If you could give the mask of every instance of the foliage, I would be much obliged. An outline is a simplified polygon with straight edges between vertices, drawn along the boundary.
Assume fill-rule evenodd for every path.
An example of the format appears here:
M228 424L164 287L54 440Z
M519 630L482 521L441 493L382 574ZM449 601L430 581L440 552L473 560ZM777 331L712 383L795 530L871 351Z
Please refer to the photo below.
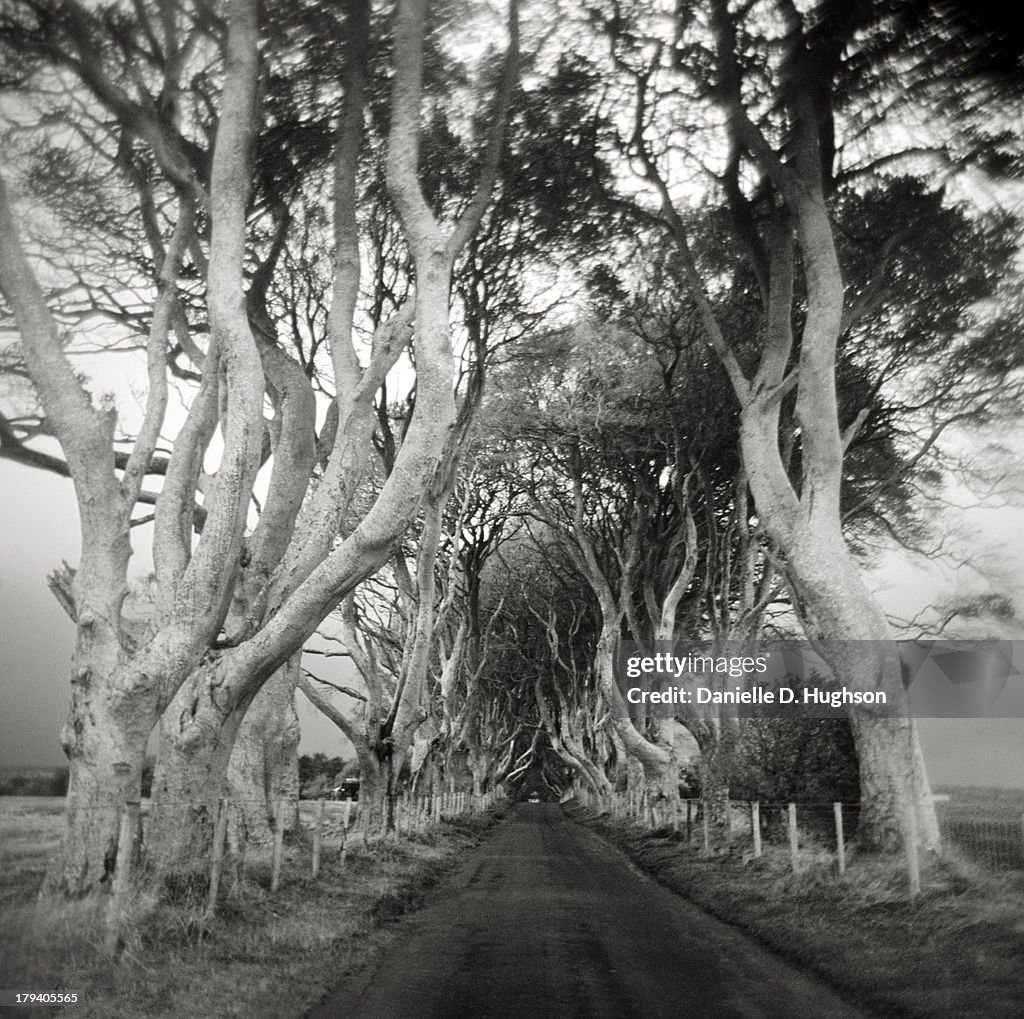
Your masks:
M515 86L475 7L461 0L432 4L414 74L389 16L360 3L262 4L251 92L259 97L230 178L216 178L231 123L220 97L238 69L228 58L229 23L207 4L11 2L0 15L4 83L22 94L3 111L19 214L52 311L51 353L149 347L150 396L172 375L189 422L151 422L135 473L166 478L156 491L125 486L126 454L109 448L107 401L95 408L83 376L62 379L91 417L104 449L77 475L83 509L112 503L84 490L87 476L125 490L117 540L96 540L95 549L126 548L136 502L157 504L159 613L137 627L121 620L126 560L109 568L110 660L153 719L183 690L165 716L210 749L325 615L340 605L369 695L351 691L360 725L337 711L361 758L386 767L421 723L430 766L456 776L475 758L515 780L564 784L570 767L623 768L597 681L601 639L654 636L754 642L771 623L817 625L837 567L852 578L880 544L921 545L937 519L927 511L951 465L943 436L1017 415L1022 373L1018 217L972 201L978 182L1020 174L1021 147L1002 111L983 120L984 101L1011 95L1020 78L1020 38L993 12L955 3L675 4L662 0L574 5L564 22L536 9ZM766 799L851 798L857 794L848 727L805 721L744 727L730 783ZM5 455L67 474L73 467L33 445L49 430L70 444L85 429L61 426L52 385L47 418L24 400L24 353L37 315L21 315L2 360L15 376L2 433ZM239 254L232 330L217 326L217 272L234 260L218 229L231 220ZM438 237L474 209L480 180L494 197L437 275ZM299 765L303 790L323 789L344 763L318 754ZM985 595L947 611L1010 621L1010 602ZM405 478L387 527L359 529ZM417 81L413 115L392 98L404 69ZM142 666L130 654L180 639L188 646ZM89 589L89 577L68 570L62 602L78 620L70 588ZM232 431L245 365L250 419ZM496 148L502 107L482 99L509 99L508 131ZM405 117L411 145L392 147L389 133ZM414 151L404 188L395 188L395 164ZM656 742L657 720L636 715L636 731ZM867 591L856 610L887 627ZM479 32L480 47L463 46L453 24ZM193 574L219 556L196 594Z
M844 719L787 718L783 719L752 719L743 721L730 793L737 799L769 801L775 803L855 803L860 799L856 755L848 721Z
M330 757L321 751L312 755L304 754L299 756L298 765L299 786L301 795L311 798L327 793L336 786L347 766L352 763L340 757Z
M0 796L44 796L63 797L67 792L69 772L67 768L33 768L31 769L6 769L0 772Z

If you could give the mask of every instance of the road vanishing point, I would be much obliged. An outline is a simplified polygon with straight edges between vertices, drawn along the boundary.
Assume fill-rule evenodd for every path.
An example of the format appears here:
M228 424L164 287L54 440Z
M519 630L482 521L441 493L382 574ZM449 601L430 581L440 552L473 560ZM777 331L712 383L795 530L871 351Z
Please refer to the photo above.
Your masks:
M332 993L310 1013L310 1019L695 1019L730 1017L771 1017L828 1019L867 1015L841 999L830 987L641 874L619 851L590 830L566 818L558 804L518 804L419 911L402 922L399 935L371 968Z

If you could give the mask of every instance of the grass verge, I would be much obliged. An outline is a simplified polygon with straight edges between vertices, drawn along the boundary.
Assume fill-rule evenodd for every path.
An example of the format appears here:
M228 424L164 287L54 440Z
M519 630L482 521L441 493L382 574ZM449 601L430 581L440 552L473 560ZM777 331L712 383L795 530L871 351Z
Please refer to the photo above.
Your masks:
M906 872L902 858L853 857L844 876L837 875L829 853L809 851L805 870L792 874L787 847L768 845L757 861L737 848L706 857L668 829L650 831L579 806L567 806L569 815L600 833L660 882L715 916L744 931L780 955L817 974L852 1000L886 1016L980 1018L1021 1016L1024 999L1024 879L1018 874L991 876L956 858L922 861L922 894L912 902L908 900Z
M304 1015L326 992L363 967L389 938L388 925L421 904L426 894L493 825L499 812L443 821L422 835L350 849L343 863L340 851L324 852L319 878L310 877L308 846L296 843L287 852L281 887L271 895L269 861L251 861L242 880L227 883L215 918L204 920L205 880L183 885L159 904L139 894L125 928L124 948L115 962L103 955L105 898L55 903L30 901L27 885L19 902L5 901L0 929L0 987L28 990L59 989L79 991L80 1003L59 1014L56 1009L11 1010L10 1016L66 1014L81 1019L139 1019L143 1017L284 1017Z

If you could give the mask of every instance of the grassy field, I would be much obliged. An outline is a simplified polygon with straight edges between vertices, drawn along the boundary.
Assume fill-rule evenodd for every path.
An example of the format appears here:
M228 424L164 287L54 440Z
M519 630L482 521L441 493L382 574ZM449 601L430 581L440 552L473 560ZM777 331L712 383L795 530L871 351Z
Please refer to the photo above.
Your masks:
M940 826L944 840L973 862L995 871L1010 870L1024 870L1024 790L965 787L948 787L939 791L949 799L937 804Z
M6 914L8 909L34 895L42 882L48 858L58 847L63 826L64 800L60 797L36 797L0 796L0 909Z
M363 966L391 938L390 923L421 902L425 894L494 823L494 813L445 821L414 837L395 842L363 844L354 838L343 862L340 851L340 805L331 805L320 876L311 878L308 832L294 839L286 849L281 888L270 894L270 853L248 853L242 878L226 878L220 907L213 920L203 920L206 880L177 888L170 900L158 904L141 894L125 927L125 948L115 962L104 955L104 900L54 904L35 902L49 854L57 847L62 825L63 800L7 796L0 799L0 904L0 988L79 991L81 1002L62 1013L84 1019L139 1019L143 1017L298 1017L340 981ZM8 1015L55 1015L56 1009L11 1010ZM312 820L313 805L303 805L303 822Z
M600 831L659 881L752 936L785 957L813 971L856 1002L886 1016L988 1019L1021 1015L1024 998L1024 874L1010 870L997 874L977 867L953 850L945 859L922 862L922 895L909 902L904 860L851 856L846 876L837 875L830 851L802 845L804 871L794 876L785 845L767 845L761 859L751 859L747 848L705 857L667 829L652 831L578 807L570 808L578 819Z

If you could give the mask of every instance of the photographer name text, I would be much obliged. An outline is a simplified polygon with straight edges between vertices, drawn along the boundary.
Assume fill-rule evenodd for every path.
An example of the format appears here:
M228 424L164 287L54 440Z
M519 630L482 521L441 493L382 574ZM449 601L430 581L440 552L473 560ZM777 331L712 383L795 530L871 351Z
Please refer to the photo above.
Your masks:
M853 691L844 687L837 689L806 688L795 690L785 687L767 689L762 687L744 688L736 687L731 690L721 690L695 684L692 688L676 686L663 690L645 690L638 687L629 688L626 695L627 701L632 704L725 705L792 705L798 703L836 708L846 705L887 705L887 694L882 691Z

